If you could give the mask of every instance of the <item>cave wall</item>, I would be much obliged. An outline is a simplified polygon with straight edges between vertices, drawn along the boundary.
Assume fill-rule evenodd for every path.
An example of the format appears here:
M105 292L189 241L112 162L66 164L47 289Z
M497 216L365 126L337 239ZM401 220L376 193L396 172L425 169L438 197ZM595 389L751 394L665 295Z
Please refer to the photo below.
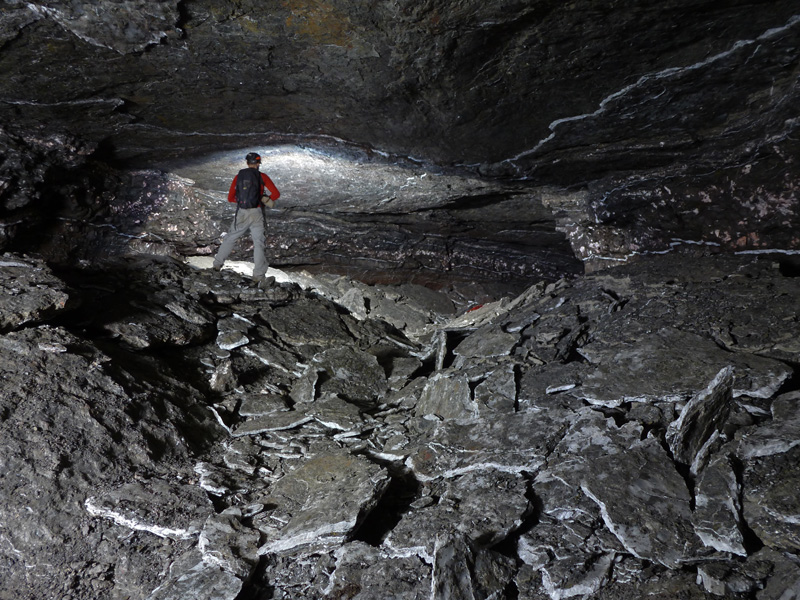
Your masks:
M621 261L637 253L663 252L684 241L710 250L799 250L797 140L799 10L791 1L727 2L676 0L658 3L506 1L347 2L308 0L274 2L189 0L44 2L6 2L0 14L0 102L5 176L0 192L3 239L8 239L26 200L64 195L40 177L27 181L25 162L54 167L57 180L66 166L62 158L42 159L37 141L24 149L14 139L47 138L49 155L71 156L74 144L96 150L96 158L139 168L156 168L223 148L264 147L279 140L352 144L393 157L526 184L548 193L554 216L576 255L587 262Z

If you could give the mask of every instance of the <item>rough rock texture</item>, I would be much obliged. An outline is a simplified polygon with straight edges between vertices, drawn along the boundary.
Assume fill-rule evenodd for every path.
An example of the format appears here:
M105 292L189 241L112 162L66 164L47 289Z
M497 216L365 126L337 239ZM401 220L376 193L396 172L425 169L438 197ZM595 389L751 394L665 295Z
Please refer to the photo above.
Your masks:
M258 287L236 272L203 270L165 257L141 256L49 271L38 259L6 253L0 287L4 324L0 339L0 599L258 600L272 598L553 599L710 598L786 600L800 591L799 426L797 280L766 259L722 257L684 262L668 255L584 277L533 285L523 293L468 311L456 311L448 297L414 286L368 286L343 277L276 274L279 282ZM669 329L649 349L660 370L626 356L633 339ZM759 309L758 317L728 306L744 293ZM700 359L709 343L721 353Z
M792 0L683 0L643 1L321 0L4 0L0 13L0 600L222 600L383 598L560 600L565 598L788 600L800 594L799 262L798 127L800 12ZM182 262L189 255L208 263L233 215L224 194L249 150L257 150L283 195L269 216L269 257L279 284L255 286L237 272L201 270ZM232 259L249 259L251 250L243 240Z
M125 177L115 185L93 167L66 174L63 168L74 147L95 150L94 159L169 171L227 150L264 152L290 145L317 152L316 158L290 156L291 173L277 182L287 192L284 207L310 208L309 199L353 196L356 215L339 220L339 204L292 216L293 241L281 234L275 244L304 265L330 262L354 277L358 269L341 257L370 256L375 245L378 265L363 265L365 271L390 268L427 269L443 262L451 268L546 278L572 272L561 244L567 235L573 253L593 268L643 253L671 251L678 244L701 250L800 251L797 121L800 15L793 0L636 2L472 0L380 1L300 0L266 3L249 0L73 0L69 2L6 0L0 12L0 168L0 248L28 251L46 241L38 234L34 244L17 236L66 208L59 234L71 238L70 226L97 216L98 208L130 194ZM433 169L454 167L458 176L499 178L528 188L498 188L484 195L457 194L420 214L397 202L410 187L388 179L380 196L390 209L377 217L352 184L370 172L375 160ZM513 228L505 218L451 219L453 207L481 208L484 215L504 215L509 199L528 199ZM197 186L219 196L236 170L231 164L217 180ZM44 196L49 206L33 214L18 207ZM142 198L143 212L152 217L158 193ZM328 156L348 158L347 169L323 164ZM303 182L334 171L338 174L310 187ZM542 203L550 213L547 220L532 218ZM142 230L127 223L121 233L138 237ZM88 222L107 228L119 223L106 218ZM200 235L201 245L214 244L215 235ZM177 219L170 226L180 231L187 219ZM431 280L449 269L435 268Z
M265 169L284 192L276 209L268 210L268 259L274 266L343 273L369 283L415 283L434 287L487 285L505 291L522 291L532 279L554 280L584 270L538 194L521 186L452 175L433 169L403 167L372 159L360 167L346 158L329 158L331 170L312 163L299 175L292 153L311 161L315 155L298 149L292 152L276 151L265 157ZM220 160L179 166L172 171L114 169L95 159L86 160L87 148L63 148L50 138L22 140L8 134L8 142L21 158L3 165L8 186L0 189L0 247L25 248L59 264L138 252L155 253L174 257L214 253L233 219L236 208L226 201L227 188L243 162L240 152ZM232 258L252 261L252 244L248 237L236 245ZM42 155L41 145L53 144L50 154ZM54 173L63 162L66 168Z
M5 253L0 259L0 283L3 293L0 299L0 331L15 329L23 325L42 322L64 307L69 298L62 281L53 275L50 269L40 261Z

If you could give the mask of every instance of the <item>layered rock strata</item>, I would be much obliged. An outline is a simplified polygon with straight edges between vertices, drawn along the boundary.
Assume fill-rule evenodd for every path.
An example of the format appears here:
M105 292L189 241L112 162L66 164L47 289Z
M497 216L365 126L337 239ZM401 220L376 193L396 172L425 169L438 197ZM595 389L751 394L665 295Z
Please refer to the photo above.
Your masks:
M235 272L203 270L163 257L142 256L53 271L34 258L7 254L1 258L0 448L0 598L102 599L386 598L453 599L674 598L785 599L800 590L798 478L798 282L767 260L720 258L685 263L665 256L582 278L533 285L522 294L466 311L445 296L417 286L369 286L336 276L287 275L273 270L277 283L259 288Z
M577 256L595 265L626 260L634 254L670 251L676 244L728 250L800 250L797 157L800 14L793 0L730 1L666 0L658 3L532 2L465 0L387 1L287 0L278 4L235 0L36 0L5 0L0 16L0 152L8 157L0 166L0 203L47 173L46 214L59 209L57 200L81 194L61 182L59 146L94 148L102 162L122 160L134 168L162 169L168 160L185 161L226 149L269 148L286 143L357 148L398 161L459 168L470 175L526 182L540 192L555 188L550 204ZM17 212L16 200L10 212L0 205L0 242L24 220L38 223L37 215ZM35 146L36 160L18 156L18 145L4 140L5 130ZM31 172L5 177L6 169L27 162ZM497 260L516 251L514 238ZM334 250L345 255L351 249L342 243Z
M555 280L565 275L583 272L583 266L538 193L517 184L483 180L465 174L392 163L384 159L371 159L362 153L321 155L295 147L264 152L264 168L284 192L275 209L267 210L267 253L270 263L278 267L344 274L368 283L414 283L438 288L465 287L472 296L480 286L518 293L533 280ZM0 250L16 249L34 253L59 264L141 252L177 257L214 254L235 216L235 206L226 201L229 184L244 162L240 152L181 162L168 171L117 169L88 155L96 148L54 136L16 136L0 129L0 149L4 143L18 159L0 165L0 174L9 184L0 188ZM234 249L234 259L252 260L252 243L247 236Z

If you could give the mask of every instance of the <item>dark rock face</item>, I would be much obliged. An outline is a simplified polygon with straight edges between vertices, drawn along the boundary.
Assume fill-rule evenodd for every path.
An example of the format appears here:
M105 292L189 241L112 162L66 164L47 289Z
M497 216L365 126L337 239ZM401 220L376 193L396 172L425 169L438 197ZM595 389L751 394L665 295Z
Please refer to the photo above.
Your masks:
M657 3L537 2L335 2L307 0L270 4L211 0L97 2L6 2L0 16L0 123L22 137L45 128L41 137L61 136L56 154L69 155L73 137L105 159L113 157L148 168L162 169L167 158L186 160L223 149L264 148L287 142L321 146L352 146L482 175L524 181L540 197L547 189L548 205L580 260L602 264L687 243L714 250L798 250L797 90L799 17L794 1L718 2L675 0ZM27 184L17 168L0 190L17 199ZM14 200L2 216L4 238L20 219ZM404 223L384 214L375 235L388 236ZM373 241L355 226L354 237L370 248ZM349 254L352 248L337 239L334 254ZM528 267L510 264L499 267L523 272ZM47 165L64 165L56 156Z
M634 131L651 164L662 165L692 142L673 133L694 131L705 140L723 138L736 127L772 120L780 127L797 65L795 8L791 2L732 2L721 8L711 3L677 0L655 6L598 6L594 4L443 2L346 4L304 1L268 6L247 2L156 2L98 3L74 2L64 6L56 2L13 3L3 13L7 65L18 55L37 60L39 68L32 78L16 78L25 65L20 63L7 78L7 100L58 115L58 110L104 111L106 124L96 123L105 136L116 115L127 131L118 138L125 154L137 150L122 137L148 138L134 123L165 128L166 139L197 133L264 131L330 135L394 152L446 162L529 164L546 151L563 155L578 143L607 149L593 160L602 165L619 155L621 165L631 160L621 141ZM56 85L44 84L64 66L72 66ZM247 112L252 127L230 127ZM78 76L85 83L79 95L71 86ZM666 135L673 140L666 150L658 150ZM522 102L534 109L521 116Z
M800 590L800 533L796 519L800 414L796 387L798 346L798 278L786 277L772 261L722 257L684 262L668 255L584 277L531 286L526 292L464 313L441 294L419 286L369 286L342 277L276 274L280 282L258 288L233 272L202 271L168 258L143 256L51 271L40 261L9 253L2 257L0 426L3 442L0 488L0 597L87 599L386 598L387 589L402 598L676 598L780 599ZM753 300L750 310L727 305L741 296Z

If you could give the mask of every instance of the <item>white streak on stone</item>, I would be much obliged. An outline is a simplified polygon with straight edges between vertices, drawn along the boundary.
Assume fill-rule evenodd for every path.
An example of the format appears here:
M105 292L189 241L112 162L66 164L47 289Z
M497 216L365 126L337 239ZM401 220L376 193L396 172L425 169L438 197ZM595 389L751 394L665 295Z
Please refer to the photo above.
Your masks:
M244 322L251 326L256 326L256 323L237 313L232 313L232 318L243 321Z
M404 461L408 454L395 454L386 452L382 452L368 451L368 456L376 460L392 462L397 462Z
M528 471L536 470L534 469L540 465L533 465L529 463L522 465L512 465L489 462L476 464L436 473L436 475L430 476L413 470L413 459L408 459L405 464L413 471L415 476L418 480L426 482L436 480L440 478L447 479L451 479L471 472L480 471L491 471L502 472L516 475Z
M606 579L610 570L615 555L612 553L604 555L597 561L592 566L591 570L585 574L584 579L569 587L561 587L551 579L550 574L546 567L541 569L542 578L542 582L549 595L552 600L560 600L577 596L587 596L595 593L599 591Z
M28 264L19 262L11 261L0 261L0 267L16 267L29 268L33 268L33 265Z
M199 532L182 529L162 527L154 524L141 522L135 520L119 512L99 506L95 497L88 497L84 504L88 513L93 516L109 519L120 525L136 531L142 531L151 533L161 538L184 540L191 539L196 536Z
M260 547L258 551L259 555L284 552L308 544L317 544L322 540L327 540L333 542L344 540L345 535L353 528L354 522L348 520L321 526L316 529L304 531L294 536L289 537L268 542Z
M596 496L590 491L586 485L581 484L581 488L584 493L597 504L600 509L601 516L606 526L612 534L616 537L626 550L636 557L643 560L649 560L649 558L641 555L628 542L626 536L624 536L615 523L608 512L607 506ZM642 536L642 540L647 539Z
M556 129L561 124L590 119L605 113L608 105L612 102L625 96L630 92L651 81L666 79L692 71L701 69L730 56L742 48L753 45L777 36L800 23L800 15L795 15L784 26L768 30L760 36L751 40L740 40L733 44L729 49L694 64L681 67L671 67L654 73L643 75L635 82L611 94L602 100L597 109L593 112L555 120L549 126L551 134L537 143L533 148L525 151L503 162L513 163L534 153L557 136Z
M279 364L269 361L250 348L245 348L242 352L246 355L256 359L265 365L279 370L295 377L299 377L303 375L303 372L299 371L291 371ZM298 363L298 366L308 369L308 365Z
M575 388L577 384L566 384L559 386L548 386L545 390L547 394L555 394L561 392L567 391Z
M219 423L228 434L232 434L232 431L225 423L216 409L212 406L208 406L209 409L213 414L218 423Z
M57 353L63 353L67 352L67 348L64 345L57 343L38 342L38 348L44 352Z
M738 251L733 254L747 255L770 254L800 255L800 250L780 249L760 249L756 250L748 250Z
M390 540L386 540L382 546L389 554L393 558L404 558L417 557L427 564L433 566L434 564L434 556L429 553L426 547L422 546L415 546L399 549L393 546Z
M217 340L217 345L223 350L231 350L248 344L250 341L248 337L240 332L223 332L218 335Z

